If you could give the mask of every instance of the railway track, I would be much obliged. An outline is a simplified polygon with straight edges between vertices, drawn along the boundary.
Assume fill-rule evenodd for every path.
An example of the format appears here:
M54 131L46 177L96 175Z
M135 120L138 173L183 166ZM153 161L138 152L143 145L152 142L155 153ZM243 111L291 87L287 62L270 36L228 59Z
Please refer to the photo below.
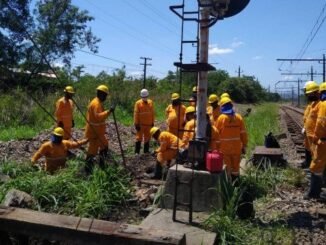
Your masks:
M285 105L284 105L280 107L284 112L284 117L288 130L290 136L295 146L297 155L302 159L306 158L305 157L304 137L302 133L303 123L303 118L304 110L299 108Z

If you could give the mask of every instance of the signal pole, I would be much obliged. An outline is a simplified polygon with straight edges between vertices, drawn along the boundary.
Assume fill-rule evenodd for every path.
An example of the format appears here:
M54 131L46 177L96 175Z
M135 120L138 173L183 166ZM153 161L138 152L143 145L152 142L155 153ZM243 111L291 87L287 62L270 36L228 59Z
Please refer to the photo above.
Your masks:
M244 72L242 71L240 65L238 68L237 74L238 72L238 78L240 78L242 73Z
M143 78L143 88L145 88L146 84L146 74L147 66L151 66L153 64L149 64L148 65L147 60L152 60L151 58L145 57L141 57L139 58L144 60L144 63L141 63L139 64L144 66L143 73L144 71Z

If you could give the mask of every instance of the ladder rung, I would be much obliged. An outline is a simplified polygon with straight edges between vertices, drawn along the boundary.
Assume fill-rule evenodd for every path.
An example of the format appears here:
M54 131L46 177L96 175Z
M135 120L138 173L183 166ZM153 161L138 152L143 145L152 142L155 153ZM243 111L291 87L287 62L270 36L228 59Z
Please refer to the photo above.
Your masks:
M186 203L178 202L175 204L178 206L190 207L190 203Z
M182 43L198 43L198 40L184 40L186 41L182 41Z

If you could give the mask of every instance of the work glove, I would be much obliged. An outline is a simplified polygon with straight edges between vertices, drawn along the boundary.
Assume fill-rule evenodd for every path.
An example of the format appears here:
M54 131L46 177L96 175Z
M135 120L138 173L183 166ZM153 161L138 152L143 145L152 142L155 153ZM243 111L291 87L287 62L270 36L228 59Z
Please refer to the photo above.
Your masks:
M114 113L115 109L115 106L112 105L110 108L109 112L112 113Z
M304 136L305 134L305 128L302 128L301 132Z
M242 150L242 154L244 154L245 156L246 152L246 147L243 147Z
M136 131L140 131L140 125L138 124L133 125L135 126Z
M64 126L63 122L61 121L60 120L57 124L57 126L63 128Z
M72 122L72 128L74 128L75 124L73 119Z

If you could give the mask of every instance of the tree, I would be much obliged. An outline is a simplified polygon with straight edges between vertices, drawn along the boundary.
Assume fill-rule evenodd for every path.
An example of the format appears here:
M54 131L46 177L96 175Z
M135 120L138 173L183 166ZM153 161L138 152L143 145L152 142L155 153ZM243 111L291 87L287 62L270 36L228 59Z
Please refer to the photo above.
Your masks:
M29 0L0 0L0 65L8 69L19 66L27 70L32 70L40 64L44 64L57 62L61 62L70 67L70 62L76 50L87 47L93 52L97 52L97 44L100 40L94 36L90 28L87 26L88 22L93 21L93 17L89 16L87 11L82 11L77 7L71 4L71 0L39 0L32 6L33 1Z

